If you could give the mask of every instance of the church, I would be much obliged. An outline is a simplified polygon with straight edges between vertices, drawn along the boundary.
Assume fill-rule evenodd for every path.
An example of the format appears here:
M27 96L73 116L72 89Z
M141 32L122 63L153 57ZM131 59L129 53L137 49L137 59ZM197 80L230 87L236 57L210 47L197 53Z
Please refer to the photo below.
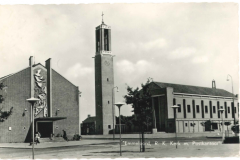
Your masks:
M59 136L63 135L63 130L65 130L70 140L75 134L80 134L80 93L79 88L70 82L52 68L51 59L46 60L45 66L39 63L38 64L34 64L32 55L29 59L29 65L25 68L15 73L7 75L7 76L0 78L0 113L1 117L0 122L0 143L13 142L28 142L31 140L32 126L32 112L34 115L34 132L40 132L42 138L48 138L52 135ZM27 99L32 97L40 99L35 104L33 111L31 106Z

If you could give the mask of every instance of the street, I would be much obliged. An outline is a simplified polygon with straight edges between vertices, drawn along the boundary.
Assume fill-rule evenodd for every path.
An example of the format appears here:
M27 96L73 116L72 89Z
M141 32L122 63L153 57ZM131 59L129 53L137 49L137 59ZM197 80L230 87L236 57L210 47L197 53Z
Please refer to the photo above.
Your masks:
M221 139L217 138L178 138L178 147L176 150L176 144L174 138L166 138L162 139L145 139L146 152L140 152L139 139L122 139L122 157L141 158L141 157L146 158L181 157L239 157L239 144L221 144ZM104 139L102 141L103 143L96 143L81 145L81 141L78 146L73 146L49 148L35 149L35 159L72 158L119 158L119 142L104 143ZM0 148L0 159L32 159L32 149ZM82 141L94 141L94 139L88 140Z

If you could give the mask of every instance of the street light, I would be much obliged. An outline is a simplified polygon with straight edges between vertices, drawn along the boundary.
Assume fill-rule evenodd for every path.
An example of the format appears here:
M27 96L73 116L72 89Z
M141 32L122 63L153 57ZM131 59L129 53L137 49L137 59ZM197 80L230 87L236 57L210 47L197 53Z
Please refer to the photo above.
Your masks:
M232 105L233 109L233 113L234 117L233 116L234 120L234 126L236 126L235 113L234 100L234 96L233 85L233 81L232 76L228 74L227 77L227 81L229 81L229 77L231 77L232 88L233 100L233 107ZM235 135L236 137L236 132Z
M118 87L116 86L112 88L112 109L113 123L113 140L115 140L115 127L114 123L115 117L115 108L113 103L114 101L114 96L115 98L114 93L114 88L117 88L117 92L119 92Z
M176 147L177 149L177 133L176 120L177 114L176 113L176 109L180 107L176 105L170 107L173 108L174 112L174 116L175 126L175 135Z
M121 106L125 104L126 103L120 102L114 104L119 108L119 124L120 128L119 126L120 130L120 156L122 156L121 149L121 117L120 110Z
M223 113L224 109L222 107L221 109L220 107L219 112L221 112L222 120L222 143L224 140L224 126L223 117Z
M34 117L33 110L34 112L33 108L35 103L40 100L41 99L39 99L32 97L26 100L31 104L32 110L31 114L32 120L32 157L34 160Z

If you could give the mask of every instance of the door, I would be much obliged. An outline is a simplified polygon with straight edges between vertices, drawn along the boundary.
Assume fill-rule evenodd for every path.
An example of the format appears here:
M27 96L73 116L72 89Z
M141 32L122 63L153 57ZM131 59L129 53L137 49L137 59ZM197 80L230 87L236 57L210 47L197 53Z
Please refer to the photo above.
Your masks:
M38 122L37 126L38 128L38 132L40 132L41 136L41 138L51 137L49 136L52 134L53 130L53 122Z

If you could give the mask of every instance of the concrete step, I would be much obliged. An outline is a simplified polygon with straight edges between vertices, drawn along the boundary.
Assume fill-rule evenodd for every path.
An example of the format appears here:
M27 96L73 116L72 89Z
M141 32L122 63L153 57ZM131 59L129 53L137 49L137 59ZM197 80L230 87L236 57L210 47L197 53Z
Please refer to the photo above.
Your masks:
M61 137L53 137L52 139L48 138L41 138L39 139L40 143L53 142L63 142L67 141L65 140Z

